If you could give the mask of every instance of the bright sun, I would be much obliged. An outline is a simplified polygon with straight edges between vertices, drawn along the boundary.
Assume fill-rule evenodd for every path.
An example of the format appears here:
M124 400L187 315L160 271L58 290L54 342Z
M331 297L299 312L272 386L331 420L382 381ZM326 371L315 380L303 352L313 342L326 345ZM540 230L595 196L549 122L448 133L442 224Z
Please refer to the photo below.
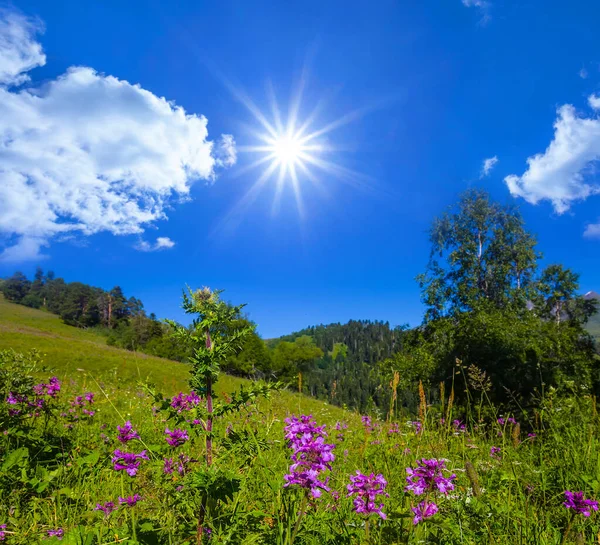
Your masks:
M294 136L282 135L272 140L271 150L275 155L277 160L283 165L287 165L294 164L302 159L303 146L300 140Z
M341 149L333 147L327 137L328 133L360 118L368 109L361 109L350 112L329 123L315 127L319 113L324 110L325 100L320 100L304 119L299 119L301 97L304 83L304 78L297 89L291 102L286 121L282 119L281 112L274 95L273 88L269 87L272 114L271 121L241 90L226 82L231 92L250 112L259 123L260 129L248 128L255 141L253 144L237 146L237 151L258 155L258 158L237 171L237 176L262 166L262 171L246 193L220 223L222 227L231 225L239 220L247 208L258 199L269 181L274 180L273 212L277 212L285 187L292 188L299 214L303 215L302 187L307 181L326 195L325 185L333 178L356 187L365 187L370 185L370 179L351 169L329 159L326 157Z

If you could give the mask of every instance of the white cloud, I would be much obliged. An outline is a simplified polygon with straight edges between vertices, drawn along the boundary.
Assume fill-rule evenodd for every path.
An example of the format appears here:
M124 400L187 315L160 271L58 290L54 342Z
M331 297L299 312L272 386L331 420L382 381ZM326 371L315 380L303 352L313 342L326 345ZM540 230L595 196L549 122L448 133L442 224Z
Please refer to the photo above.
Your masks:
M528 168L522 176L512 175L506 177L505 181L512 195L521 197L534 205L545 199L551 201L556 212L561 214L568 210L572 202L600 193L600 186L591 181L597 171L597 166L600 159L600 118L579 116L572 105L564 105L558 109L558 115L554 125L554 137L544 153L540 153L527 159Z
M588 97L588 102L591 108L595 110L600 110L600 97L594 94L593 94Z
M18 85L29 80L29 76L25 73L33 68L45 64L46 58L42 51L41 45L35 41L36 34L43 32L43 26L39 20L26 17L16 12L0 8L0 85Z
M215 179L215 169L235 164L235 143L232 136L225 134L217 144L208 140L207 120L204 116L186 113L181 107L129 82L101 74L88 67L72 67L66 73L42 86L15 90L0 86L0 252L0 260L38 259L40 248L56 235L70 233L90 234L105 231L118 235L142 233L148 224L166 217L165 208L173 197L187 198L192 182L199 179L210 181ZM9 12L0 12L0 33L9 27L12 36L25 37L19 40L0 39L0 71L7 82L24 81L24 70L45 62L40 46L32 41L34 28L29 20Z
M478 9L481 14L481 18L479 22L482 26L483 25L487 24L491 19L490 11L491 7L491 3L486 0L462 0L462 4L466 7L473 7Z
M481 170L480 177L481 178L485 177L489 175L491 171L498 162L499 161L497 156L492 156L494 157L484 159Z
M589 238L600 238L600 223L595 223L597 224L588 224L584 232L584 237Z
M154 244L152 244L144 240L142 240L137 244L136 248L141 251L147 252L151 252L161 250L169 249L175 247L175 242L168 237L157 237L157 238Z

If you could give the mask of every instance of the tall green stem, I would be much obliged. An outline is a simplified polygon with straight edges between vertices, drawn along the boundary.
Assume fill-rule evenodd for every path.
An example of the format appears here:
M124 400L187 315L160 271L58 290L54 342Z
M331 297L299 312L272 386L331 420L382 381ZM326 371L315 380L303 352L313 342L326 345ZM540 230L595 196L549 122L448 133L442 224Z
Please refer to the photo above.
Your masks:
M295 524L289 545L293 545L294 541L299 530L302 518L305 513L307 502L307 494L305 494L302 501L299 514Z

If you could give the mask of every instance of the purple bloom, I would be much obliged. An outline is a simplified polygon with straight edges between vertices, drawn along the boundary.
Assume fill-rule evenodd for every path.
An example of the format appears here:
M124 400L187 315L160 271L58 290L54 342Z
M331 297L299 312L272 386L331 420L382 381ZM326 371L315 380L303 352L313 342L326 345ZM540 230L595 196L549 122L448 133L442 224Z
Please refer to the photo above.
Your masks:
M132 429L132 425L130 421L126 421L125 426L117 426L118 433L117 438L121 443L126 443L132 440L140 438L139 434L134 430Z
M73 407L77 407L76 406L80 407L84 405L84 400L83 396L76 396L75 399L70 402Z
M94 416L96 411L93 410L83 409L82 408L82 412L90 417L92 417Z
M340 431L348 428L348 427L347 423L338 421L335 426L335 430L338 431Z
M374 427L372 421L372 420L369 416L365 415L361 417L362 422L366 430L370 432L373 431Z
M62 528L58 528L56 529L51 529L47 531L47 532L48 537L57 537L57 539L61 540L64 534L64 530Z
M465 424L464 424L459 420L457 419L452 422L452 424L453 428L457 431L465 431Z
M188 469L188 467L189 463L198 461L192 459L188 456L181 453L179 455L179 461L177 465L177 470L180 475L185 475Z
M490 456L493 458L500 459L501 457L501 449L500 447L492 446L490 450Z
M562 504L569 509L573 509L575 513L583 514L586 518L590 516L592 510L598 511L598 501L585 499L582 491L576 492L564 491L566 501Z
M116 449L113 454L112 462L114 466L115 471L125 470L129 476L135 476L139 468L142 459L149 460L145 450L142 451L138 454L124 452L118 449Z
M417 469L406 468L408 476L406 480L408 484L405 488L406 491L412 491L416 496L421 495L427 492L431 492L436 490L446 495L450 491L454 490L454 486L452 482L456 477L455 473L447 477L443 477L443 471L446 469L444 460L428 459L417 460Z
M171 406L179 413L190 410L196 406L201 402L201 398L193 391L186 395L181 392L172 398L171 402Z
M438 507L435 503L431 502L422 501L415 507L411 508L414 514L413 523L415 525L424 520L433 517L438 511Z
M138 502L142 500L142 497L138 494L134 494L133 496L129 496L125 498L121 497L118 498L120 504L122 505L126 504L127 506L131 507L135 506Z
M6 537L5 528L6 530L7 524L0 524L0 541L4 541Z
M95 508L94 509L94 510L101 511L104 513L105 517L108 517L111 513L117 509L113 501L108 501L103 504L97 503Z
M415 434L418 435L421 433L422 429L422 423L419 421L414 421L409 423L415 430Z
M400 433L400 431L399 424L394 422L388 431L388 435L391 435Z
M314 498L320 497L322 490L330 491L327 482L320 478L320 472L331 469L331 462L336 458L332 452L336 445L325 443L326 434L324 426L317 426L311 415L302 415L298 418L294 416L286 419L285 435L289 442L288 446L294 450L291 459L290 473L284 476L287 483L283 486L297 485L309 490Z
M163 473L168 474L172 474L174 469L173 464L173 459L171 458L165 458L164 461L163 469Z
M167 435L166 440L169 445L173 447L178 447L184 444L189 438L187 431L180 429L175 429L171 431L166 427L165 435Z
M95 394L92 392L88 392L84 394L84 396L85 400L90 404L92 404L94 401Z
M355 475L350 476L350 482L347 486L348 493L347 498L356 494L356 497L353 502L355 512L368 515L374 513L378 514L381 518L386 519L386 514L382 512L384 505L381 503L377 504L377 496L390 497L385 491L387 482L381 474L376 475L372 473L368 476L364 475L358 470Z

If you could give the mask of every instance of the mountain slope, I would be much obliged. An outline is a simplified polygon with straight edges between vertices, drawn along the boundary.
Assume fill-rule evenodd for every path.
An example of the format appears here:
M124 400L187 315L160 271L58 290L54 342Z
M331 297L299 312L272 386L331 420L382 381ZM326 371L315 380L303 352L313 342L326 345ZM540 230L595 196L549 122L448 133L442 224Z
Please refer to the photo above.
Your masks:
M44 356L44 364L62 380L84 380L84 375L118 386L147 380L156 384L159 389L168 394L188 390L188 366L182 363L108 346L105 337L93 331L78 328L63 324L57 315L8 302L0 295L0 350L11 348L18 352L25 352L33 348L38 349ZM312 398L289 392L283 392L271 403L271 408L279 413L298 412L330 413L335 417L342 417L345 411ZM248 385L251 381L222 374L214 389L216 393L233 391L243 385Z

